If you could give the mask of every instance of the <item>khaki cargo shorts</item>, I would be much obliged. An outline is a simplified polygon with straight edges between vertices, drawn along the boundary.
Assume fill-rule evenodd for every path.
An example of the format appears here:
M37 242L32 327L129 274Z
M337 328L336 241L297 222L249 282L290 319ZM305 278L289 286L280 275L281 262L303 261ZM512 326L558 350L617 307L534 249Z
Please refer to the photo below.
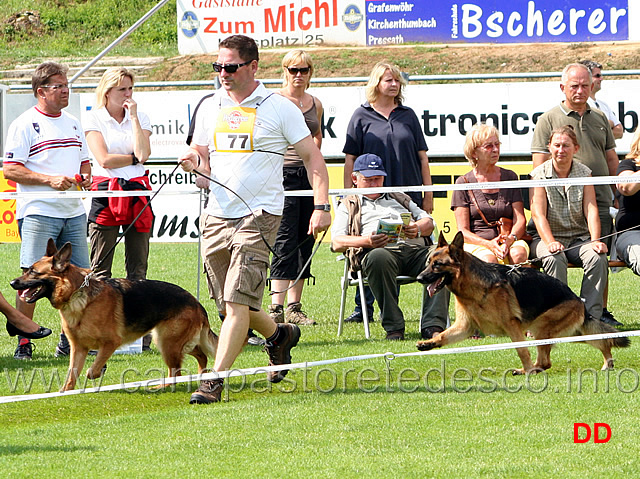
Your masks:
M219 312L224 314L226 310L225 303L230 302L246 305L256 311L261 309L264 290L266 283L269 260L269 250L261 237L260 231L268 243L273 246L279 226L281 217L262 211L251 215L236 219L225 219L203 214L200 219L200 227L202 242L202 257L206 273L210 297L215 299Z

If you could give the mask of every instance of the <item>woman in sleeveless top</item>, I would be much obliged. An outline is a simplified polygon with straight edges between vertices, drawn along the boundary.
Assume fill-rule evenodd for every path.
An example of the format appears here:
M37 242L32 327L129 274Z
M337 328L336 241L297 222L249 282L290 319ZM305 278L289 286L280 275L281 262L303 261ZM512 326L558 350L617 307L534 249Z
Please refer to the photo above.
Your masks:
M313 238L307 234L309 222L314 208L313 198L309 196L285 196L285 201L281 224L276 239L274 250L281 259L273 258L271 266L271 289L275 292L272 296L272 303L269 307L269 313L276 322L287 322L312 326L316 322L308 317L302 310L301 299L305 279L311 278L310 265L306 265L299 281L294 286L294 282L311 256L313 247ZM310 56L304 50L293 50L285 55L282 61L283 73L283 86L279 93L293 102L302 112L306 123L316 144L320 148L322 140L321 121L323 110L321 102L307 92L313 72L313 64ZM301 159L291 145L285 154L283 187L285 191L311 189L306 170ZM291 253L299 247L296 254ZM288 305L284 308L285 298Z

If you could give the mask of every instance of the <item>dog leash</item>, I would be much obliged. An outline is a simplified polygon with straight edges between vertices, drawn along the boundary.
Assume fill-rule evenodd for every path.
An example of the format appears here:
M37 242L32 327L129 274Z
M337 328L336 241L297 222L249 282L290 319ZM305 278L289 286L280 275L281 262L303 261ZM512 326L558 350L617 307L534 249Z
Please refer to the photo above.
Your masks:
M162 189L169 181L175 173L180 164L178 164L166 178L164 182L160 186L153 194L138 214L118 238L114 244L90 272L86 276L81 288L87 286L90 279L95 274L95 270L97 270L107 258L114 253L116 247L126 235L130 229L134 226L136 222L141 216L146 209L150 206L152 202Z
M302 268L298 276L290 286L281 291L270 291L269 295L280 294L286 292L295 286L299 281L318 250L327 233L327 230L325 230L313 250L309 258ZM250 206L237 192L220 182L201 172L194 169L192 172L227 190L237 197L247 208L251 215L256 219L258 219ZM295 249L285 256L283 257L277 254L273 248L269 243L260 229L258 227L258 232L262 240L274 257L280 261L288 259L299 250L306 241L310 240L313 236L310 236L297 245Z
M562 250L553 253L549 253L545 255L535 258L513 265L508 265L512 270L519 267L533 264L534 262L538 262L546 258L560 254L584 246L584 245L612 237L628 231L640 228L640 226L633 226L623 230L614 232L610 234L594 239L588 241L584 243L578 244Z

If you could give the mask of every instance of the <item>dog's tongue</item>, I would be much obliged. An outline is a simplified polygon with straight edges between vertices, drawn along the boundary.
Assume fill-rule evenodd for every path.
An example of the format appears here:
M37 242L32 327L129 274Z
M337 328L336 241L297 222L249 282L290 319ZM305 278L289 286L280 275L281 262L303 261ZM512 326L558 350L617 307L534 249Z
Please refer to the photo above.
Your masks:
M433 297L439 285L443 280L444 279L440 278L438 280L433 283L429 284L427 287L427 291L430 297Z
M19 290L18 293L20 298L25 299L25 300L31 295L35 292L36 288L29 288L27 289Z

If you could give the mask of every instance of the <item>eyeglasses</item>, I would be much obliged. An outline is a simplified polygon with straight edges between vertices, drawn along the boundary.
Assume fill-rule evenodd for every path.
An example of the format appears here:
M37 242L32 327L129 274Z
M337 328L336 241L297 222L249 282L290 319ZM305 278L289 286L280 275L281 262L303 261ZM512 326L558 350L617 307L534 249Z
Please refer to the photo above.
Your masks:
M213 69L216 73L220 73L223 70L228 73L235 73L240 67L245 66L250 64L254 60L251 60L243 63L233 64L226 64L224 65L216 62L212 64Z
M593 74L592 76L595 78L601 78L604 76L601 74Z
M286 67L289 73L294 76L298 74L299 73L303 75L307 75L310 71L310 67L304 67L300 68L294 67Z
M57 91L61 89L68 89L70 85L66 84L54 84L52 85L42 85L41 88L50 88L54 91Z
M496 142L494 143L487 143L480 146L480 148L485 149L483 150L491 151L495 148L499 149L500 148L501 142Z

